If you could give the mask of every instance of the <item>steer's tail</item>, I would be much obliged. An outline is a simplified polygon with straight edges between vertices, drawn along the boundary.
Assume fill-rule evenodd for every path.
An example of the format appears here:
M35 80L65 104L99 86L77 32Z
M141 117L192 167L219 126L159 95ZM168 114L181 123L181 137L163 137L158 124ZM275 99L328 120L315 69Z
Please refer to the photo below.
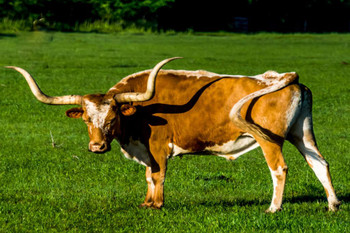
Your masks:
M282 74L272 73L273 76L268 76L266 80L261 81L266 83L271 82L271 84L265 88L258 91L252 93L244 97L237 102L233 107L230 112L229 116L233 123L241 129L247 132L260 137L264 139L272 142L276 141L270 137L270 136L263 132L263 129L259 126L255 124L249 122L244 119L241 114L241 110L244 104L248 102L248 101L279 90L285 87L291 83L298 80L298 75L294 72L289 73ZM269 75L269 73L265 73L264 75Z

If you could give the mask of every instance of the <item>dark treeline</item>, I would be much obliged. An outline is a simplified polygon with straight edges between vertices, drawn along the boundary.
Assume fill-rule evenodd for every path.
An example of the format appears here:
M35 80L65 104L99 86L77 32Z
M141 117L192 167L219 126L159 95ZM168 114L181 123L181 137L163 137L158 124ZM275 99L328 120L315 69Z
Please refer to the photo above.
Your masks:
M46 26L56 30L72 30L77 23L92 22L99 20L112 23L119 23L126 27L131 24L141 27L150 28L154 30L199 31L216 31L220 30L246 32L266 31L287 32L350 32L350 0L136 0L28 0L0 0L0 18L5 18L13 20L27 20L31 23L44 17Z

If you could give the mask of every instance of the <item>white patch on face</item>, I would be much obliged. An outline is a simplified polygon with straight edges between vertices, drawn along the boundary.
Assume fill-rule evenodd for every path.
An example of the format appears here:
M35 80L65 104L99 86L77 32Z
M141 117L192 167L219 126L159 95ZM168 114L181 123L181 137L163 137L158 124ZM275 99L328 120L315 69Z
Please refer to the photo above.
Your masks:
M85 101L85 105L87 110L87 113L91 120L94 126L94 127L98 128L103 129L107 115L110 108L110 105L107 104L103 105L98 105L98 106L94 103L89 101Z
M205 148L205 151L214 152L212 153L219 155L217 156L223 157L229 160L233 160L238 158L240 156L258 147L259 147L259 145L253 137L249 134L242 134L242 135L238 137L235 141L230 141L225 143L221 145L216 145L209 147Z
M129 144L123 145L121 149L122 152L126 158L131 159L142 165L147 166L151 166L149 155L149 153L145 145L141 143L141 142L137 140L135 141L131 138L130 137Z

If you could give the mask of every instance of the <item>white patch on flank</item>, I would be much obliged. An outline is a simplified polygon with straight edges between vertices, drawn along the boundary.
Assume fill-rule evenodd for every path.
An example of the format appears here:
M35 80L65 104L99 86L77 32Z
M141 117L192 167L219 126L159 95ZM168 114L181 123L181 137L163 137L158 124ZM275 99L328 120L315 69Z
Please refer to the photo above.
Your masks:
M146 166L150 166L151 165L150 162L149 153L145 145L141 143L141 142L137 140L135 142L130 136L129 144L123 145L121 149L122 152L126 158L131 159L142 165Z
M288 132L290 128L294 123L298 116L301 109L301 92L299 91L295 91L293 94L292 99L286 114L287 124L287 132Z
M98 106L94 103L89 101L85 101L86 109L87 109L87 113L91 120L94 126L97 128L103 129L106 117L110 108L110 105L106 104L107 105L100 105Z
M168 156L168 158L182 154L190 153L191 151L183 149L182 148L178 146L173 143L169 143L168 145L171 150L171 152Z
M223 157L229 160L233 160L238 158L240 156L258 147L259 147L259 145L253 137L249 134L244 134L240 135L235 141L230 141L225 143L221 145L216 145L209 147L205 148L205 151L214 152L212 153L219 155L217 156Z
M242 134L241 136L236 139L238 140L227 142L221 145L216 145L209 147L205 148L204 151L207 151L212 153L221 157L223 157L229 160L233 160L246 153L260 146L250 134ZM169 143L168 145L171 150L171 152L168 156L168 158L182 154L192 153L194 151L187 150L182 148L178 146L173 143ZM195 151L198 152L200 151Z

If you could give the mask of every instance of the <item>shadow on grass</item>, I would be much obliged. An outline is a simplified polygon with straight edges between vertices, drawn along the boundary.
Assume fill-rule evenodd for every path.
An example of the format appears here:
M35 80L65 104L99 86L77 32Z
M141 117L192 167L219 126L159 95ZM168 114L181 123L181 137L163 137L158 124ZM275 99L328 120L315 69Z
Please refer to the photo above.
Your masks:
M284 198L284 202L295 203L305 203L322 202L327 202L327 199L325 193L324 195L314 194L316 195L310 194L305 194L307 195L302 195L291 197ZM338 194L337 196L339 200L343 203L348 203L350 200L350 193L346 194Z
M223 175L216 175L214 176L198 176L194 179L196 180L209 181L221 181L232 182L235 180L232 178L230 178Z
M248 199L240 198L238 199L224 200L220 199L204 200L196 200L192 201L189 203L177 203L180 205L186 205L187 207L194 206L201 206L210 208L213 207L219 206L223 207L228 208L236 206L244 207L255 206L260 206L267 205L269 204L271 200L265 199Z
M302 195L290 197L284 198L284 203L286 203L286 202L294 204L299 203L305 203L322 202L326 202L327 200L325 195L323 196L319 195L305 194L307 195Z
M117 65L112 65L109 67L114 68L130 68L139 67L139 65L135 64L115 64Z
M350 202L350 193L346 193L348 194L340 195L342 194L338 195L339 200L344 203L345 201L346 203Z
M210 207L216 206L231 207L236 206L245 207L254 206L265 205L270 203L270 200L260 200L256 199L252 200L240 199L236 199L231 201L227 200L223 200L215 202L216 201L204 201L197 203L200 205Z
M250 199L238 198L240 199L228 200L202 200L194 201L190 206L196 205L208 207L213 207L217 206L228 207L241 206L239 207L260 206L269 205L271 200L271 199L267 198L261 199L255 198L257 199ZM295 204L308 203L310 204L318 202L322 202L327 203L327 200L325 196L319 195L311 195L305 194L307 195L301 195L293 197L288 197L283 199L283 203L286 204L286 203ZM343 203L341 204L348 203L350 200L350 194L347 194L343 195L338 195L339 200Z

